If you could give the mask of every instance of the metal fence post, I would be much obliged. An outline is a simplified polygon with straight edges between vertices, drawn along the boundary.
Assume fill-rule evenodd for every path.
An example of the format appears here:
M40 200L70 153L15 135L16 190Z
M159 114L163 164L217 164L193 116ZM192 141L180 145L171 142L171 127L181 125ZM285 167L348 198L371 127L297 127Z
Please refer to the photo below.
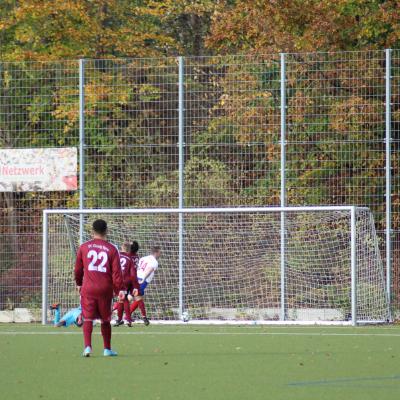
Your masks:
M386 283L389 306L391 306L391 275L392 245L391 240L392 215L391 198L392 194L391 179L391 122L391 49L386 49L385 52L386 63L385 74L385 174L386 186L385 190L386 210L386 277L387 281Z
M178 178L179 182L178 195L179 196L178 201L179 209L184 208L184 110L184 59L181 55L178 59L179 68L178 69L179 76L178 81L178 135L179 159ZM181 319L184 310L183 299L183 295L184 287L183 283L184 275L184 216L181 211L179 214L179 258L178 262L179 270L179 315Z
M80 189L79 198L79 208L84 210L85 206L85 157L84 153L85 149L85 121L84 117L85 105L85 60L80 58L79 63L79 191ZM82 244L84 240L84 216L80 213L80 229L79 234L80 244Z
M285 171L286 167L286 70L285 53L280 53L280 60L281 65L280 75L280 89L281 101L280 120L281 124L280 129L281 160L280 169L280 203L281 207L286 207L286 175ZM280 253L281 287L281 314L280 319L285 321L286 317L285 290L286 277L285 276L285 265L286 261L285 252L285 212L281 212L280 241Z

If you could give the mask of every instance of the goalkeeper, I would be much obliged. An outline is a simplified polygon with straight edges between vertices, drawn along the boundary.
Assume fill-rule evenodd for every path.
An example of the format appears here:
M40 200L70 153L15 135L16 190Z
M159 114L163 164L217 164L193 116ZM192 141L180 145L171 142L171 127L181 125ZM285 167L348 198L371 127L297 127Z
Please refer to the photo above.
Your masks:
M59 303L54 303L50 308L54 313L54 318L53 322L55 327L68 327L73 324L80 328L83 324L83 320L81 306L74 308L70 310L65 314L61 318L61 307Z

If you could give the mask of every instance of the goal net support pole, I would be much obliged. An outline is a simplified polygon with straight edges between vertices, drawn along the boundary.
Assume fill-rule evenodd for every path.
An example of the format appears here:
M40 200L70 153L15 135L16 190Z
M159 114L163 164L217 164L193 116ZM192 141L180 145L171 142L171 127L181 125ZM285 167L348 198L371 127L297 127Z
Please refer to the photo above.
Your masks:
M357 323L357 292L356 294L357 286L357 269L356 236L356 218L355 207L353 206L350 211L350 221L351 243L351 306L352 324L354 327Z
M49 214L46 209L43 213L42 241L42 324L46 325L47 321L48 299L48 216Z
M164 218L163 230L152 235L167 241L165 235L177 228L177 238L172 240L170 247L177 250L171 253L177 260L178 278L177 285L167 279L159 293L177 290L177 320L185 310L185 301L195 310L208 308L211 312L204 311L197 323L210 321L209 316L219 313L213 322L236 323L256 322L261 323L303 323L297 313L308 312L310 316L318 312L331 315L334 308L347 310L341 320L333 316L331 323L351 324L355 325L359 322L385 322L388 318L388 307L383 272L372 215L368 209L352 206L316 206L312 207L259 207L144 209L51 209L43 211L42 320L43 325L47 323L49 299L49 289L59 284L60 274L53 271L55 265L72 263L71 249L75 248L73 234L70 227L65 228L64 223L48 222L52 218L70 218L78 223L72 230L77 232L75 241L77 246L80 239L80 222L83 216L102 217L108 219L117 218L112 230L114 236L110 239L115 242L140 233L129 226L126 232L119 233L120 225L130 218L141 218L154 219L152 229L157 229L159 218ZM281 272L279 279L280 285L273 286L274 278L265 278L266 268L277 262ZM204 293L218 280L231 280L216 296L211 291L208 298ZM229 260L222 258L212 259L220 254L219 246L228 254L242 247L246 253L242 260L235 252ZM199 282L205 272L199 271L203 266L213 274L213 268L221 267L210 280L210 285ZM73 265L66 265L63 279L72 284ZM262 255L262 259L247 278L244 264L256 262ZM275 303L280 304L279 317L258 317L272 312ZM190 268L193 263L197 269L185 278L183 268ZM264 296L278 295L278 302L272 300L265 306ZM247 312L246 316L231 316L239 300L238 314ZM310 317L307 323L324 323L321 319ZM158 306L163 309L163 302L168 297L158 297ZM140 237L142 241L150 240L151 235L147 232ZM209 250L204 259L198 258L207 246ZM62 295L69 285L58 289L58 295ZM70 261L66 262L63 251L68 251ZM243 285L252 285L257 279L257 287L248 288ZM251 305L245 302L250 293L252 297ZM282 225L286 237L282 246ZM330 253L321 255L321 246ZM171 264L169 271L172 276L175 267ZM357 270L359 261L362 269L371 269L364 271ZM171 221L176 217L178 222L176 227ZM222 248L227 243L233 246L228 249ZM173 307L161 312L172 313ZM183 233L183 217L187 226ZM223 270L232 266L237 268L229 271ZM231 279L236 275L240 275L236 282ZM258 313L255 317L251 314L256 308ZM325 297L329 297L328 304L323 303ZM87 225L86 240L90 237ZM56 243L49 243L49 237ZM361 220L357 213L363 214ZM362 304L358 304L361 295ZM350 303L348 309L346 297ZM165 263L169 262L167 254Z

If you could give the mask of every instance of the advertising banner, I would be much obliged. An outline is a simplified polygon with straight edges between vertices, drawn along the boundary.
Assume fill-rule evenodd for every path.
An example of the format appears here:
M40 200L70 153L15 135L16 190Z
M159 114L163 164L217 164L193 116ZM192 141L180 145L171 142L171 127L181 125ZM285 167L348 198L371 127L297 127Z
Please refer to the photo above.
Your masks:
M42 148L20 149L0 149L0 192L32 192L55 191L72 191L77 190L77 149L74 147L66 147L64 148Z

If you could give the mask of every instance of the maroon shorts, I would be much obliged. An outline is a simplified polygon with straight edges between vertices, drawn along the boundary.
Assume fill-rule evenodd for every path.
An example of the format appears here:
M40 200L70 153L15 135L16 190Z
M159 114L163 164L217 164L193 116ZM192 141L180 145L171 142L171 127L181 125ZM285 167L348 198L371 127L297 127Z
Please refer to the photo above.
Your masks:
M112 312L112 298L99 298L83 297L82 295L81 299L82 313L84 320L91 320L100 319L103 321L110 321Z

